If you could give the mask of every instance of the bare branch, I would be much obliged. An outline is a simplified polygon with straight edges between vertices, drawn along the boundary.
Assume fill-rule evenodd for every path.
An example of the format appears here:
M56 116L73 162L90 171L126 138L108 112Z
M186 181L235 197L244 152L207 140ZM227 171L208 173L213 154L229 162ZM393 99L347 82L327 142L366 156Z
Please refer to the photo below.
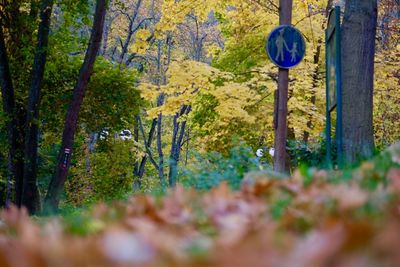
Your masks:
M138 118L139 124L139 128L144 142L145 148L150 160L154 166L158 171L159 167L154 158L146 140L146 136L145 135L142 121L140 117Z

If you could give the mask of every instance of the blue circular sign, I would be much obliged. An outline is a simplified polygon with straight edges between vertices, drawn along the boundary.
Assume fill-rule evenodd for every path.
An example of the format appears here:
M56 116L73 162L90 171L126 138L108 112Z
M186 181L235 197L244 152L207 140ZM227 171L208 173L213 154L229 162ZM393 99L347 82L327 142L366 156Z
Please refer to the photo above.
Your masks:
M275 28L269 35L267 39L266 45L266 49L269 57L278 67L288 69L294 67L300 63L304 57L305 53L305 42L303 37L300 31L293 27L288 25L282 25Z

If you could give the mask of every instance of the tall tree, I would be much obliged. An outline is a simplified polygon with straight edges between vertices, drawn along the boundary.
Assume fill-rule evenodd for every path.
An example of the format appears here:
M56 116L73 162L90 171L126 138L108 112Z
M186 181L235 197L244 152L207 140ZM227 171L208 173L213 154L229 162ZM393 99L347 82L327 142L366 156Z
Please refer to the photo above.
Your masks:
M14 1L10 2L4 1L2 8L0 10L0 58L0 84L2 89L3 107L3 111L7 116L8 156L8 182L14 181L15 195L14 201L17 206L22 206L23 186L24 156L26 108L22 99L24 86L24 82L20 83L26 73L26 69L30 69L30 59L28 51L31 50L25 46L33 43L33 33L36 26L36 19L39 5L39 1L31 1L31 8L29 13L20 9L22 3L19 1ZM44 38L38 38L37 55L42 51ZM42 16L42 20L39 24L41 28L38 33L43 37L46 37L43 33L44 25ZM32 68L35 69L32 74L42 69L43 65L39 68L36 60ZM11 66L17 62L19 68L17 72L13 71ZM37 74L32 76L38 77ZM37 78L36 82L40 81Z
M38 33L38 41L33 65L32 69L31 84L29 90L26 124L25 143L25 150L24 157L25 161L24 168L23 184L22 205L26 206L30 213L33 214L40 210L40 196L37 185L37 164L38 142L38 131L39 127L38 123L39 117L40 95L41 84L43 79L47 55L47 50L49 35L51 14L52 12L53 0L41 0L40 15L40 21Z
M8 160L7 175L7 183L9 184L13 178L16 179L17 173L20 169L16 164L16 155L18 152L19 144L18 146L17 130L17 126L15 114L15 97L13 85L9 67L8 60L7 50L5 44L4 36L2 26L2 20L0 16L0 84L2 96L3 104L3 111L7 116L7 121L6 125L8 141L9 145ZM20 189L18 189L18 198L21 194ZM22 178L22 173L20 173L19 180L23 179ZM23 183L19 182L18 184L20 185ZM6 202L9 200L7 196Z
M344 17L342 27L342 67L343 115L343 150L346 163L351 163L361 157L367 157L371 156L374 148L373 115L373 92L374 70L375 41L377 21L377 0L362 1L358 0L346 0Z
M108 0L97 0L93 25L91 35L83 64L80 70L79 76L73 92L73 96L68 109L65 121L64 129L62 138L62 142L58 157L58 161L54 175L49 185L49 188L45 200L45 207L46 211L51 212L55 211L58 207L60 194L64 186L67 177L75 134L77 127L78 117L88 83L93 71L95 60L101 44L102 36L107 5Z

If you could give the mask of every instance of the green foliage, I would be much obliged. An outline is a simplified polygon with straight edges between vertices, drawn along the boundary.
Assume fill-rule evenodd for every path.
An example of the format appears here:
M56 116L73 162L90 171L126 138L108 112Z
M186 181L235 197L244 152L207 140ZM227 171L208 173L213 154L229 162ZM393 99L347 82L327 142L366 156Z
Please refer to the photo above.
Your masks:
M396 162L393 157L392 153L388 151L384 151L376 156L371 163L365 162L361 163L360 169L364 172L364 178L361 183L362 187L368 190L374 190L381 184L387 186L388 182L387 178L387 174L390 169L394 167L399 167L400 162Z
M260 61L264 61L266 58L264 48L265 38L264 34L260 34L255 37L249 43L245 43L245 40L239 40L240 43L235 43L234 48L232 47L223 54L218 59L214 64L217 68L227 71L230 71L236 73L244 73L258 65ZM256 55L254 51L258 52Z
M63 126L66 112L72 96L72 91L77 79L79 72L79 68L82 63L79 57L70 57L64 54L54 53L56 54L50 54L42 85L42 94L40 114L42 126L42 131L49 132L59 133Z
M91 170L92 174L91 180L93 181L93 190L97 199L107 199L120 198L125 194L130 191L133 183L133 178L134 156L132 149L132 141L116 141L107 151L94 153L91 158L92 162Z
M207 122L211 122L216 119L217 119L217 114L215 110L218 104L218 101L213 95L209 94L201 94L200 92L196 98L194 103L195 109L191 116L191 122L194 124L200 125L199 126L201 132L201 127L203 127ZM201 105L198 104L201 103Z
M322 168L327 166L326 147L324 138L322 138L316 142L311 142L305 143L304 141L294 140L289 140L288 143L287 153L289 154L291 161L291 165L293 168L304 165L309 167L313 166L314 167L318 167ZM332 154L333 158L336 158L336 148L333 144L332 150Z
M119 69L106 60L98 59L95 66L94 72L87 89L87 93L84 101L81 115L83 124L85 123L88 131L98 131L105 128L112 130L119 130L131 127L135 115L138 114L141 101L139 93L136 88L137 72L127 69Z
M95 1L87 0L73 0L65 1L59 0L56 4L58 8L62 11L58 17L58 23L60 23L64 29L67 29L69 34L75 36L80 36L82 41L86 42L89 36L89 29L84 32L85 37L81 35L83 35L82 29L86 28L90 25L92 20L91 15L91 11L94 7Z
M57 162L57 158L60 147L60 144L47 142L39 147L38 154L39 154L38 159L38 184L39 190L43 196L48 187L49 183L51 179ZM79 147L79 143L74 144L74 151L80 151ZM75 157L72 158L75 159Z
M81 209L79 213L75 212L68 213L63 215L64 230L70 234L75 235L81 236L85 236L96 233L103 229L105 225L102 221L98 220L87 215L84 211L83 213Z
M274 203L271 204L271 210L270 210L272 218L276 220L278 220L282 218L284 216L286 207L288 207L291 203L291 199L290 195L286 194L284 194L281 198L277 199Z
M151 170L146 170L147 175L142 178L141 188L140 189L139 193L149 194L153 196L158 197L164 196L167 190L168 189L164 186L166 185L161 185L160 180L158 179L156 171L152 171L155 169Z
M98 58L94 68L94 72L88 85L80 116L80 122L84 124L87 132L98 132L105 128L112 130L120 130L129 127L134 117L138 112L141 100L135 85L136 85L137 73L127 69L120 69L116 67L108 61ZM66 111L72 96L72 91L77 79L80 66L82 64L80 56L72 57L58 57L48 66L44 83L44 91L42 103L42 118L45 129L54 132L60 132L60 125L63 125Z
M135 86L137 73L126 69L119 69L109 62L99 58L96 63L93 75L89 83L80 116L80 131L76 138L69 185L67 189L67 201L79 205L99 199L107 199L120 196L127 191L132 179L132 153L127 145L123 146L119 144L106 146L108 150L93 154L93 162L98 162L92 173L85 171L86 161L89 156L84 153L87 146L87 134L100 131L106 128L110 131L118 132L122 129L130 128L140 105L140 99L139 94ZM43 135L39 153L39 183L42 193L46 190L55 166L59 145L61 130L64 124L64 117L72 95L72 89L76 82L81 61L81 56L55 56L47 68L44 84L41 114ZM112 179L113 174L119 178ZM104 180L101 178L105 174ZM115 163L109 160L115 160Z
M136 86L137 73L130 70L118 68L108 61L98 58L95 65L94 72L88 86L80 115L80 129L75 141L71 172L66 192L66 201L78 205L100 199L108 199L114 197L119 197L126 192L132 180L131 174L133 169L131 147L120 143L104 146L102 150L91 155L87 155L87 134L92 133L97 133L106 128L111 132L118 132L122 129L127 129L131 127L133 120L139 109L141 101ZM63 129L65 114L72 96L72 91L76 81L82 60L80 56L63 56L56 54L47 67L43 89L43 96L41 113L43 134L39 154L39 183L42 193L46 190L55 166L59 145L61 130ZM87 172L86 163L93 155L93 162L98 162L93 172ZM106 174L103 182L101 175ZM111 179L114 174L119 178ZM114 164L111 160L116 160Z
M306 187L312 184L314 175L315 175L316 170L317 169L313 167L309 167L304 164L300 166L299 170L301 175L302 175L303 179L303 185Z
M207 190L217 186L224 181L228 182L231 188L235 189L239 188L244 175L246 173L252 170L263 168L258 159L254 157L254 154L251 149L243 144L241 144L230 149L228 157L216 152L208 152L204 155L196 154L196 161L184 169L178 178L178 181L186 186L194 187L199 190Z
M91 153L86 149L81 154L76 156L76 162L74 162L70 177L66 185L66 203L78 206L85 204L93 203L99 201L108 201L114 199L122 199L131 191L133 182L133 173L134 163L136 159L135 146L134 141L110 140L114 138L110 136L107 140L98 142L95 152Z
M253 68L260 65L260 61L264 63L267 58L265 51L265 39L267 35L266 27L270 27L261 18L252 16L247 18L249 22L241 24L242 23L235 23L236 20L240 20L241 15L239 11L236 18L235 16L228 18L221 14L215 15L220 23L220 29L226 40L224 51L214 59L213 64L217 68L235 73L246 73ZM256 27L256 31L252 30ZM264 25L261 28L260 25Z

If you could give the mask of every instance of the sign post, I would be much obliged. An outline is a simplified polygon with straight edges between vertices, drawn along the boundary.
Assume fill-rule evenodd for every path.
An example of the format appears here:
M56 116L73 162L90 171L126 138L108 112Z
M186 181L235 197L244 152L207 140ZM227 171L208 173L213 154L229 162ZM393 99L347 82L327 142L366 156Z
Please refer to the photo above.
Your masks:
M342 109L342 100L341 77L341 67L340 22L340 7L336 6L329 13L327 28L325 32L326 40L326 139L327 159L328 167L332 167L332 156L331 123L332 112L336 109L336 138L337 160L338 167L343 165L343 144Z
M293 0L280 0L279 10L280 26L274 29L267 38L266 49L271 61L275 63L279 68L278 79L278 90L274 114L275 141L274 158L274 170L278 172L287 172L289 166L286 166L286 154L287 132L287 119L288 109L287 105L288 101L288 83L289 69L300 63L304 56L305 50L305 43L301 34L298 30L291 26L292 14L292 4Z

